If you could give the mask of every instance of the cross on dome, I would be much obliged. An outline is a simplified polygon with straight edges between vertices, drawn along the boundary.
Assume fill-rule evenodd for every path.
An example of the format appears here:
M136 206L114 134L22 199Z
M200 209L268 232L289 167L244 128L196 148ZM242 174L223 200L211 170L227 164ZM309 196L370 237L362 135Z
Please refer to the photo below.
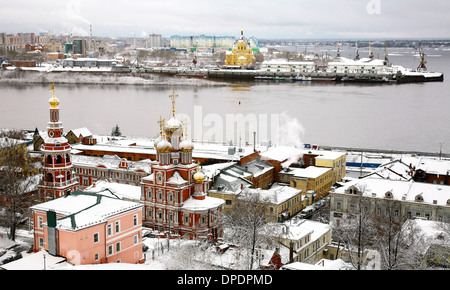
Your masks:
M58 98L56 98L55 94L54 81L53 84L50 88L51 89L48 89L53 91L53 95L49 100L49 104L50 104L52 108L57 108L59 104L60 103Z
M179 95L175 94L174 88L173 91L172 95L168 95L170 96L168 97L172 99L172 111L174 117L175 115L175 100L178 96Z

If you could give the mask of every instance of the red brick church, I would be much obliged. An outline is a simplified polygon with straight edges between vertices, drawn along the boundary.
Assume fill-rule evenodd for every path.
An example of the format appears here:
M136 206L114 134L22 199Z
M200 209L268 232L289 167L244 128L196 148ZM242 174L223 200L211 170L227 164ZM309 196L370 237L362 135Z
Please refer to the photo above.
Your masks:
M172 116L168 121L160 120L160 137L153 142L157 152L156 160L152 163L151 170L152 174L141 180L142 191L141 200L144 204L143 225L168 234L191 238L209 238L216 239L223 235L219 222L219 217L223 210L224 200L207 196L207 181L205 177L200 171L199 165L193 162L192 153L194 147L192 142L184 138L182 122L175 117L175 100L177 96L174 91L170 97L172 101Z

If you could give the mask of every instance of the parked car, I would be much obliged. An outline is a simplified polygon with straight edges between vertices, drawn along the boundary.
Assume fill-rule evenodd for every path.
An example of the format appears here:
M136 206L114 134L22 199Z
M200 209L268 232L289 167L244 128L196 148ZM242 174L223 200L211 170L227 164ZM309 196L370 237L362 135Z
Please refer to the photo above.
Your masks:
M301 211L299 215L301 218L305 218L306 219L310 218L315 211L316 210L315 207L311 206L309 206L307 207Z

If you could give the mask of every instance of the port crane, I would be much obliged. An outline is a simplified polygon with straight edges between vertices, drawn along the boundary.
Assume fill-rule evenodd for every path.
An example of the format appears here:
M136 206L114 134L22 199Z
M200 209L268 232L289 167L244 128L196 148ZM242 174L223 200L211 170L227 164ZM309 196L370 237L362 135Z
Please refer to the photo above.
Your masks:
M426 56L422 49L422 48L419 42L418 49L418 50L420 58L420 63L417 69L417 71L422 72L427 71L425 56Z

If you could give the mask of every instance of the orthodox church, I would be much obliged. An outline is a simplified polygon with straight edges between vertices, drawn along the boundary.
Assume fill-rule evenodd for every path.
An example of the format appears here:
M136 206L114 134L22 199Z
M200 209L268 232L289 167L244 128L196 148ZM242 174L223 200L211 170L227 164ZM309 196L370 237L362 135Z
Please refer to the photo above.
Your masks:
M143 226L158 230L166 234L184 236L191 238L203 238L216 239L222 236L222 230L218 219L223 212L224 200L207 196L209 183L204 174L200 172L200 166L193 162L192 154L194 147L193 143L184 137L182 122L175 117L175 100L177 96L174 90L171 96L172 102L172 117L166 122L160 118L160 136L155 140L156 158L151 164L151 174L141 179L141 194L140 201L144 206L142 221ZM50 120L41 150L43 154L43 180L39 186L40 200L44 202L63 196L68 192L77 191L79 184L74 175L71 154L71 147L68 141L63 135L63 126L59 119L59 101L55 94L54 86L52 86L53 94L49 101L50 105Z
M204 174L200 172L199 165L193 162L192 153L194 147L193 143L184 137L182 122L175 117L175 100L177 96L174 90L171 96L172 102L172 117L166 122L160 118L160 136L155 140L154 145L157 151L156 159L151 166L151 175L141 179L141 201L144 205L143 225L161 231L191 238L209 238L216 239L222 235L219 217L223 210L224 200L207 196L206 194L208 183Z
M243 66L245 67L250 65L250 63L255 61L253 54L252 48L250 47L250 43L246 41L243 34L243 30L241 30L241 34L240 39L236 42L231 51L227 51L225 63L226 66Z
M40 198L42 202L57 198L66 194L67 191L76 191L78 183L73 173L73 168L70 151L71 151L71 147L67 140L63 135L63 128L62 123L59 119L59 100L55 95L54 85L49 89L53 91L53 96L49 99L50 109L50 120L47 127L47 136L44 137L44 142L41 148L43 155L43 179L40 185L38 186Z

